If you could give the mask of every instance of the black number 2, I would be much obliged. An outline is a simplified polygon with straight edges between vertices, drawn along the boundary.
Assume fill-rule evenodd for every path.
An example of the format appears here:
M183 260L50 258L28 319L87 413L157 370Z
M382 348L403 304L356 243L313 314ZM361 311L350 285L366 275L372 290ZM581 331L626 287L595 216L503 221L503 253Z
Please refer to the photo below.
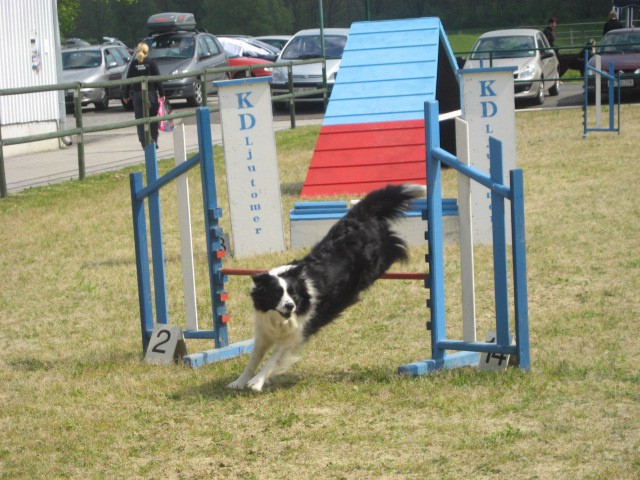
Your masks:
M166 334L166 339L156 344L152 350L152 352L154 352L162 354L166 353L166 350L157 348L170 341L171 335L171 334L169 330L159 330L157 334L157 338L160 338L162 334Z

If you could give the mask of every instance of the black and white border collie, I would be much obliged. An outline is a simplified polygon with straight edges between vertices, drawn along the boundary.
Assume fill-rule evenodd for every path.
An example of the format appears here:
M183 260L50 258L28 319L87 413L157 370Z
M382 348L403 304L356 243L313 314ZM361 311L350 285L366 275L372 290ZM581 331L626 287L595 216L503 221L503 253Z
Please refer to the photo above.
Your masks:
M407 184L388 186L370 193L353 207L304 258L252 277L254 285L251 294L255 310L254 319L255 341L249 361L242 375L228 386L233 389L250 388L258 393L274 374L282 373L298 360L301 348L309 337L338 317L346 308L356 303L360 292L368 288L395 262L407 259L407 245L392 229L393 224L408 207L411 199L425 196L425 186ZM274 352L258 373L254 374L263 357L274 346Z

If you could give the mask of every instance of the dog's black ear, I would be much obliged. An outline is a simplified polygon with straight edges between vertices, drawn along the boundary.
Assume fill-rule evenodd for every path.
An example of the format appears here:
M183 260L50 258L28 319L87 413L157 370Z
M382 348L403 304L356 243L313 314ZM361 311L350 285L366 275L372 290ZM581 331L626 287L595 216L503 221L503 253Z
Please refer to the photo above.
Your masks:
M263 285L269 282L270 278L270 274L267 272L254 275L251 278L255 286L258 286Z

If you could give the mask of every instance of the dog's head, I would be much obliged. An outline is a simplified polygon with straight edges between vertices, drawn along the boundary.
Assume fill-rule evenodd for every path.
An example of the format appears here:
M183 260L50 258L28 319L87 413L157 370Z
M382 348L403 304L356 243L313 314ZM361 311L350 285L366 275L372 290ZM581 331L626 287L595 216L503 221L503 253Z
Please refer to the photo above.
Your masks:
M282 316L288 320L295 311L296 306L294 298L291 297L292 290L284 279L276 275L269 273L254 275L252 278L254 285L251 291L251 295L255 309L259 311L266 312L270 310L275 310Z
M251 295L255 309L264 312L271 310L277 311L283 318L288 319L294 314L304 313L308 309L309 297L304 284L291 270L277 274L270 272L254 275L252 278L254 285L251 291Z

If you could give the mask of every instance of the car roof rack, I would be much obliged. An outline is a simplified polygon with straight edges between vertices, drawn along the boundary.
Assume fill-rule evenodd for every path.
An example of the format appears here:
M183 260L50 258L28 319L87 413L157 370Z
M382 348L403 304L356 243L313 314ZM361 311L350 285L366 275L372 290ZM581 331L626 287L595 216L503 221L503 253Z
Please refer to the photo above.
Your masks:
M189 13L168 12L151 15L147 21L147 26L152 33L160 33L183 30L184 31L196 31L196 22L194 14Z

